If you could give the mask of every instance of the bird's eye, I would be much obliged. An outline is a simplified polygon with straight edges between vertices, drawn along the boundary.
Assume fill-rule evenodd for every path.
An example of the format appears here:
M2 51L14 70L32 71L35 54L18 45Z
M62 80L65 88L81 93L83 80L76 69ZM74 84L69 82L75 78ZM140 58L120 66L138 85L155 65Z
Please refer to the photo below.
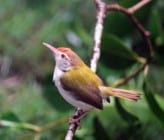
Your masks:
M65 58L65 55L63 54L60 55L62 56L60 57Z

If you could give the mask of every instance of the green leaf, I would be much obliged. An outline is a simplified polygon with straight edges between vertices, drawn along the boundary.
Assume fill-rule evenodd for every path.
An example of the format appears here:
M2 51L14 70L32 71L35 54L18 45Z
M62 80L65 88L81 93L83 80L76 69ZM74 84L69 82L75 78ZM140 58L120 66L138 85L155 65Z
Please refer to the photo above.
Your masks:
M128 16L122 13L123 12L113 11L115 12L110 12L110 14L108 14L105 20L104 28L104 32L107 34L109 33L114 34L121 37L127 37L127 36L131 38L135 30L136 32L136 29L134 25L132 23ZM135 13L135 17L143 24L145 24L149 18L150 13L152 9L151 9L154 3L155 5L155 1L152 1L152 2L146 5L145 5L137 11ZM133 6L139 2L138 0L121 0L117 2L122 6L129 8L129 7Z
M75 29L77 33L83 42L89 46L92 46L92 40L93 42L92 38L88 32L84 27L84 26L80 21L79 23L79 19L75 24Z
M109 34L110 35L103 36L102 41L102 53L100 61L104 63L112 68L117 69L124 69L130 67L134 62L138 61L138 59L137 55L124 44L122 40L117 37L113 35Z
M117 2L119 3L119 4L125 7L129 7L134 5L139 1L137 0L132 0L134 1L128 0L122 0Z
M156 100L154 96L154 92L155 93L148 83L149 82L145 80L143 88L144 90L146 99L149 106L151 110L154 114L163 124L164 126L164 111L160 106L158 102Z
M93 125L94 131L94 135L93 133L94 139L95 140L101 140L99 139L104 140L109 140L110 139L108 135L108 134L103 126L100 121L97 117L95 117L93 123L94 127Z
M125 39L125 35L126 36L133 32L135 28L133 26L131 22L128 17L123 14L124 13L115 12L111 12L106 18L104 24L104 30L103 30L104 32L103 33L107 34L111 33L109 34L114 34L120 37L124 37Z
M4 114L2 114L0 118L4 120L8 120L18 122L20 121L18 117L19 116L17 116L12 112L8 112Z
M153 10L149 20L148 27L148 28L151 33L151 37L155 40L153 40L155 44L155 46L160 47L161 45L161 48L164 42L164 39L163 35L164 35L162 22L160 18L159 12L157 10ZM159 48L154 48L157 49Z
M150 65L150 69L146 78L147 78L146 81L150 82L147 84L151 85L151 86L153 89L153 91L156 91L154 92L162 97L164 97L164 90L163 86L164 80L164 75L163 77L164 73L164 67L162 65L162 64L158 66L158 67L154 65ZM161 62L161 64L164 59L164 56L162 60L162 58L160 58ZM163 63L164 65L164 62Z
M31 8L37 8L35 9L39 8L43 7L43 8L47 6L45 5L48 5L50 1L51 0L41 0L43 1L38 0L32 1L34 0L26 0L27 6L29 6Z
M139 120L138 117L137 117L124 109L119 100L120 99L115 99L116 107L117 110L120 115L123 119L129 123L134 124L139 124Z

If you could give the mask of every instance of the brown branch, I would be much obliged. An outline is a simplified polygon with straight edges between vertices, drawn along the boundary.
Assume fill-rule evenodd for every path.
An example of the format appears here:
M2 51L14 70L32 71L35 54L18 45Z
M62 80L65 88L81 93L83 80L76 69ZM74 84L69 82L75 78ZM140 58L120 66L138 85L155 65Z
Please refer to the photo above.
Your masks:
M118 87L127 83L132 79L135 77L137 77L141 72L145 70L145 69L148 65L148 64L146 61L142 66L133 73L130 75L122 79L116 80L113 84L114 87Z
M144 40L146 45L145 45L147 49L148 54L147 55L147 59L148 63L152 60L153 54L153 52L151 46L151 42L149 36L150 38L150 34L149 31L146 30L139 22L134 16L130 14L131 15L128 15L131 20L140 33L142 35L143 39Z
M152 57L151 43L149 37L150 34L149 33L134 16L133 14L138 10L151 1L149 0L142 0L133 6L127 9L117 4L107 4L103 2L101 1L103 0L94 0L96 5L97 11L97 19L95 27L94 38L94 43L92 57L90 62L90 66L92 70L92 71L96 72L98 61L100 57L100 48L101 40L103 29L104 20L106 16L106 13L112 11L119 11L123 13L128 16L137 29L140 33L145 41L148 52L147 61L135 72L131 75L123 79L121 83L119 83L120 85L123 84L127 83L129 80L137 76L140 72L144 70L150 61ZM75 133L78 127L79 126L75 123L70 123L67 132L65 139L66 140L72 140ZM81 115L79 110L77 110L74 116L79 116Z
M128 16L130 20L131 20L133 24L139 32L143 38L144 42L145 40L145 45L147 49L148 55L147 53L147 58L145 62L140 68L130 75L122 79L118 80L114 83L114 86L120 86L127 83L127 82L140 74L140 72L142 72L147 66L151 61L153 56L153 52L151 46L150 37L149 39L150 35L150 34L142 25L135 17L133 14L133 13L144 5L148 3L149 2L151 1L149 0L143 0L134 6L131 6L133 7L127 9L117 4L109 5L107 5L107 10L110 11L119 11L123 13Z

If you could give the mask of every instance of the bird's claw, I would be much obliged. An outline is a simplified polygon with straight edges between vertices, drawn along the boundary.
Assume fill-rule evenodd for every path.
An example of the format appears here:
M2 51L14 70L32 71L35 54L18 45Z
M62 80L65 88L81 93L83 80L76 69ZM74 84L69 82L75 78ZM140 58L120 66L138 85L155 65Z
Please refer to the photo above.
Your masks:
M80 129L82 127L80 123L80 119L82 119L80 117L76 118L74 117L70 117L69 120L69 124L76 124Z

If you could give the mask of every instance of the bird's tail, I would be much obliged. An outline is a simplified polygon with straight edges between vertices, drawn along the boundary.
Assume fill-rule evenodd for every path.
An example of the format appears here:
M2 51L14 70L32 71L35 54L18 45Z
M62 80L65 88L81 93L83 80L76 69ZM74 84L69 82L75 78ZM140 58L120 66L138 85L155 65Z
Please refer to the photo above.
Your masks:
M109 87L101 86L99 86L100 92L101 90L102 95L108 96L112 96L121 98L126 99L132 101L137 101L140 97L140 95L137 91L129 90L122 89Z

